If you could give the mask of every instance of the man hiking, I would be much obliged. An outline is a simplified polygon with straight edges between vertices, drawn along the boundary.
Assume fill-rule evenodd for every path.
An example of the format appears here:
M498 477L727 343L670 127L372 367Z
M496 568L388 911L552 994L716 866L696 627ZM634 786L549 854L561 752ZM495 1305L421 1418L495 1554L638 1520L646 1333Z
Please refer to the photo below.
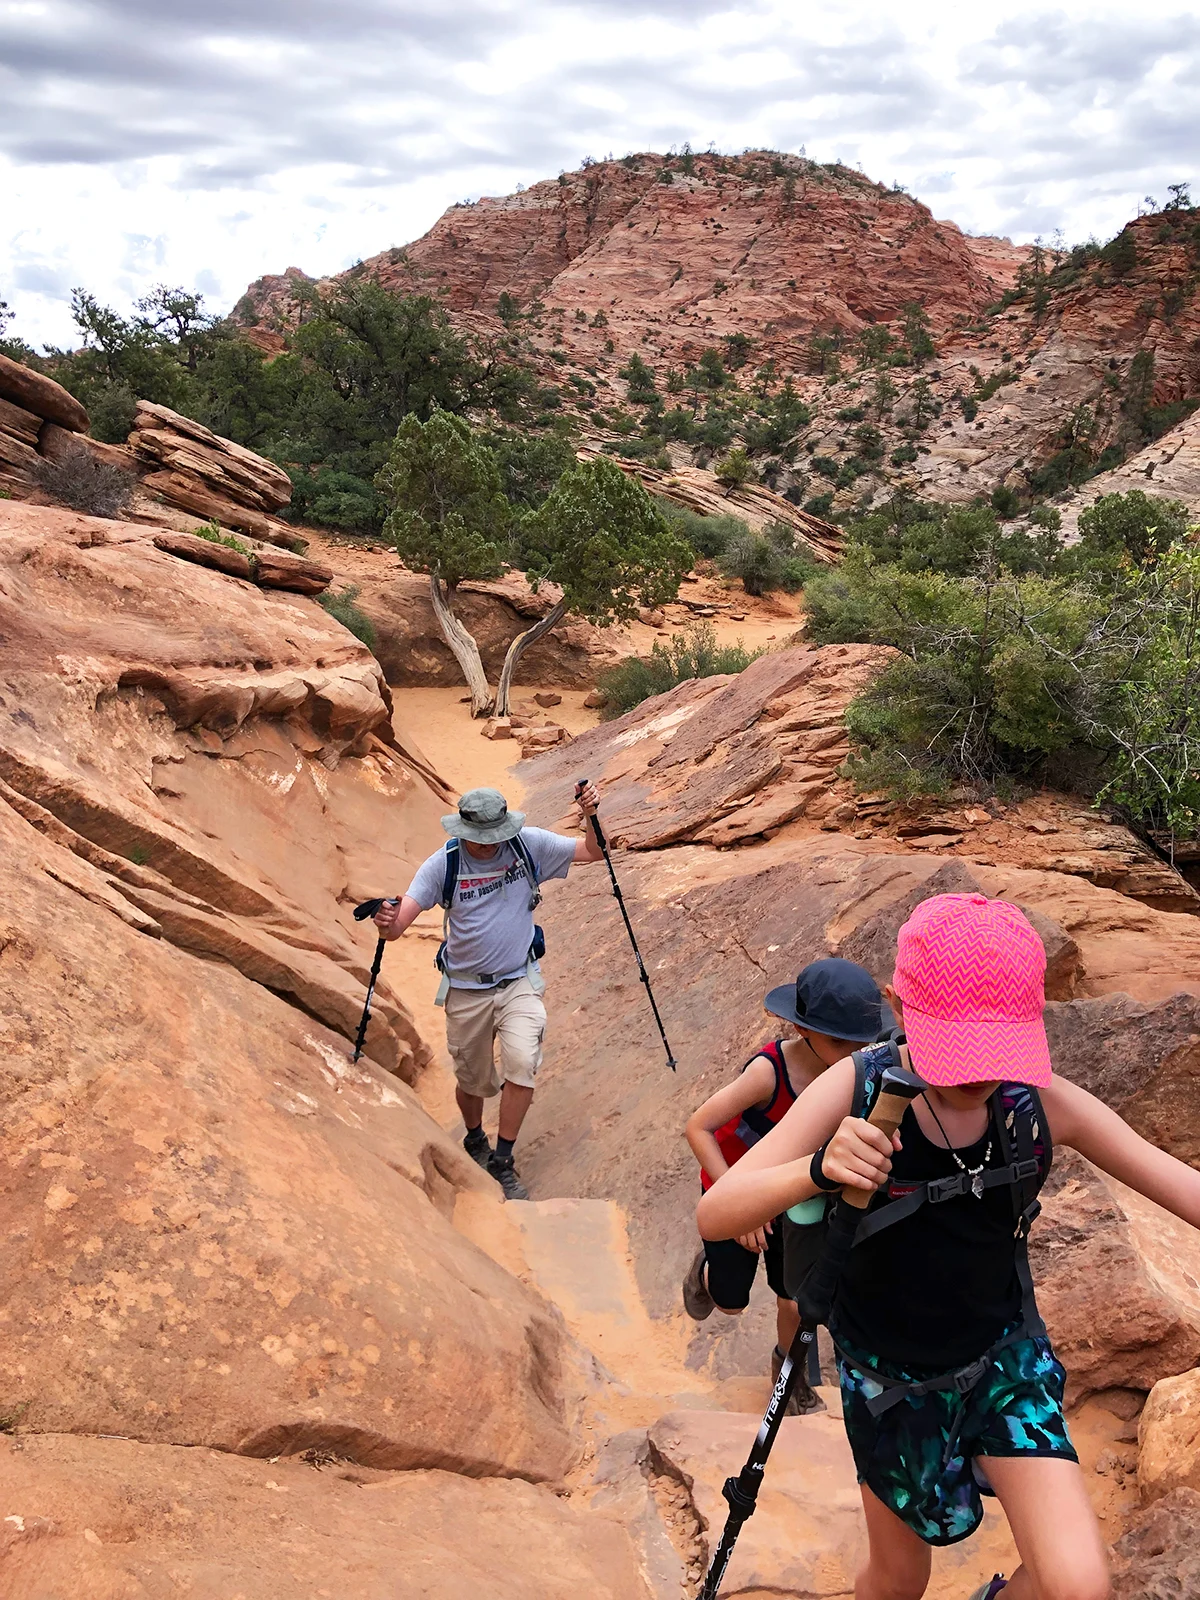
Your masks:
M593 828L580 839L524 825L524 813L509 810L503 793L480 787L462 795L457 811L441 818L450 841L420 866L400 901L384 903L374 920L383 939L398 938L423 910L444 906L446 936L437 959L443 976L437 1002L445 1005L447 1040L456 1075L456 1099L466 1127L465 1150L499 1182L507 1199L529 1199L514 1167L513 1147L531 1102L542 1057L546 1017L538 958L543 952L533 917L543 880L566 877L571 865L603 859ZM494 1151L482 1127L484 1101L500 1094L498 1138ZM585 819L596 811L600 797L589 782L576 798ZM501 1045L499 1073L495 1061L495 1040Z
M762 1004L769 1015L782 1019L791 1035L764 1043L733 1080L707 1099L687 1121L685 1134L701 1168L701 1184L705 1192L781 1120L803 1090L857 1045L878 1039L882 1028L882 994L867 970L843 958L826 958L809 963L792 983L770 989ZM761 1254L769 1287L777 1298L777 1342L772 1355L772 1385L777 1381L784 1356L798 1331L799 1317L793 1296L799 1280L815 1259L824 1239L825 1195L800 1204L739 1238L703 1241L683 1283L684 1309L697 1321L705 1320L715 1308L731 1316L746 1311ZM808 1380L801 1380L789 1400L788 1415L824 1409Z
M1038 1313L1025 1242L1056 1142L1072 1147L1102 1170L1194 1226L1200 1226L1200 1173L1145 1141L1100 1099L1053 1073L1043 1020L1045 953L1037 934L1017 907L976 894L935 896L919 905L900 932L893 986L885 990L906 1029L907 1044L870 1046L819 1075L778 1125L708 1190L697 1209L701 1234L714 1240L747 1234L798 1201L849 1186L872 1194L835 1295L829 1326L838 1351L844 1418L866 1513L869 1553L855 1585L856 1600L920 1600L931 1576L930 1547L964 1540L982 1521L981 1492L999 1497L1023 1562L1007 1582L998 1575L971 1600L1107 1600L1110 1590L1105 1544L1063 1416L1065 1377ZM927 1083L891 1139L865 1119L894 1053Z

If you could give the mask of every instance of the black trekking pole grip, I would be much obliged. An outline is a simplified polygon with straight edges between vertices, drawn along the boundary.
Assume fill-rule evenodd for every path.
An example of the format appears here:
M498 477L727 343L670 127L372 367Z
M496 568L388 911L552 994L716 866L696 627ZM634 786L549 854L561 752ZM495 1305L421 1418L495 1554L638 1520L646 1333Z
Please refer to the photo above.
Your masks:
M598 811L592 813L587 819L593 829L596 838L607 860L607 842L599 819ZM576 800L580 798L583 790L590 780L586 777L577 778L576 789Z

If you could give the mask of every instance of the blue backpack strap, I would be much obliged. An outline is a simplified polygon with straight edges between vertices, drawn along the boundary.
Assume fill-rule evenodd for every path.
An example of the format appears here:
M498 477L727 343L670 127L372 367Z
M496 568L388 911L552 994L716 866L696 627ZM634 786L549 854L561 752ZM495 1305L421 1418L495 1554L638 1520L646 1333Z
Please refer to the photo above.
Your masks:
M445 866L442 890L439 903L447 912L451 905L457 882L460 864L460 841L456 838L450 838L444 848Z
M864 1119L868 1117L878 1095L884 1073L889 1066L901 1067L903 1062L895 1038L889 1038L854 1051L851 1058L855 1067L855 1080L852 1101L852 1115Z

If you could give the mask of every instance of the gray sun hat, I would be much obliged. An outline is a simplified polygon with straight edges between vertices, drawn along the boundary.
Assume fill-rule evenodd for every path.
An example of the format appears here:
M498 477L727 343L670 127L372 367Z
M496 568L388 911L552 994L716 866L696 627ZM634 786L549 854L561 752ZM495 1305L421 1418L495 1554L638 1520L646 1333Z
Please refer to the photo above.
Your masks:
M526 815L518 811L509 811L505 797L497 790L485 787L473 789L461 796L457 812L442 816L442 825L447 834L481 844L501 843L514 837L522 829Z

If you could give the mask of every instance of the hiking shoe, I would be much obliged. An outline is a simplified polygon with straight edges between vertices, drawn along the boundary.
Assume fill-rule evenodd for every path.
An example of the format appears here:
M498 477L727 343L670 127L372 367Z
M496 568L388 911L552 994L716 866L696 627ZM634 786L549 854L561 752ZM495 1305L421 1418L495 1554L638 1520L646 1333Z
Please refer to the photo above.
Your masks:
M805 1377L800 1377L795 1384L784 1412L785 1416L794 1416L814 1414L826 1411L825 1401L810 1387ZM784 1354L777 1344L772 1353L772 1387L777 1384L784 1359Z
M973 1592L969 1600L995 1600L1007 1583L1002 1575L997 1574L990 1582L986 1583Z
M516 1173L513 1157L502 1158L493 1151L486 1162L486 1170L501 1186L506 1200L529 1200L529 1194Z
M492 1148L484 1130L481 1127L473 1131L469 1131L463 1141L463 1147L466 1152L478 1165L487 1170L492 1152Z
M715 1308L715 1304L704 1282L705 1250L701 1247L695 1257L683 1282L682 1290L684 1304L688 1315L698 1322L707 1319Z

